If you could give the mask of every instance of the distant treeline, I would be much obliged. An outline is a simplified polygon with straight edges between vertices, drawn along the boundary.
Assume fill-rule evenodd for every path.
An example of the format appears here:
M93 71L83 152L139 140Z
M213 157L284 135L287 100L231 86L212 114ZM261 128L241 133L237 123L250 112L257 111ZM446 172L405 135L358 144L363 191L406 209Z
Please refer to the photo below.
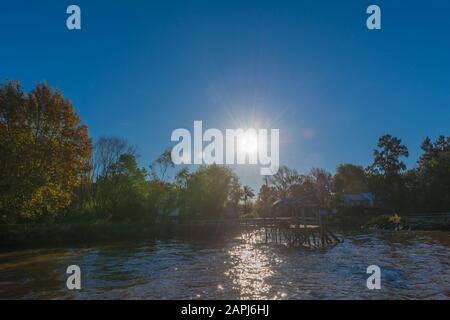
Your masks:
M311 195L324 206L333 207L339 206L342 194L372 192L376 197L378 207L387 212L448 211L450 207L450 137L440 136L433 142L427 137L421 145L423 152L415 168L408 170L402 159L409 156L407 147L397 138L390 135L381 136L374 154L373 164L366 168L350 164L339 165L334 176L322 169L315 168L307 175L300 174L295 170L282 166L277 174L266 179L254 201L255 193L250 187L241 185L238 177L229 167L215 165L202 166L193 172L182 166L169 180L168 175L175 171L168 149L146 168L139 168L136 161L136 148L120 138L104 137L93 143L89 135L87 126L81 122L71 103L59 91L44 84L38 84L30 93L25 93L18 82L9 81L0 86L0 223L6 224L27 222L72 221L150 221L177 216L182 219L209 218L242 215L269 216L271 203L278 199L290 196Z
M333 208L345 206L342 195L366 193L373 193L375 200L375 208L382 213L397 213L404 214L420 212L450 212L450 137L440 136L433 142L430 138L426 137L421 146L422 152L416 167L408 170L402 159L410 156L407 148L400 139L387 134L380 137L376 148L373 152L373 163L366 168L353 164L342 164L337 166L334 176L322 169L314 167L308 175L301 175L295 170L282 166L277 174L267 179L267 183L261 187L257 204L259 212L266 214L265 210L270 210L269 204L277 199L289 196L295 197L306 194L314 196L317 202L327 207Z

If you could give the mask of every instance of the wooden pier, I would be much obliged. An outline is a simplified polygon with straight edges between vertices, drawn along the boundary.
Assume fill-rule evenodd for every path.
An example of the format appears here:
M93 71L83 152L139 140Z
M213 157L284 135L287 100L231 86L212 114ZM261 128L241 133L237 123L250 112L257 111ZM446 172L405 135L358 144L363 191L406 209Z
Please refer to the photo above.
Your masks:
M327 221L328 211L323 208L315 201L314 197L306 195L302 197L287 197L274 202L271 206L271 217L262 219L242 222L248 226L255 224L264 233L263 238L266 243L273 242L287 245L293 247L298 247L321 248L341 242L328 228Z
M213 235L218 236L233 234L239 235L248 241L254 243L276 244L291 247L318 248L323 248L340 243L342 241L327 227L326 217L321 217L318 212L317 217L277 217L255 218L223 219L211 219L191 220L179 223L180 231L184 230L189 235L193 237Z
M327 228L326 219L318 215L316 218L312 217L281 217L267 218L241 219L240 224L249 240L261 243L271 243L284 245L292 247L323 248L327 246L336 244L342 241Z
M227 234L231 230L239 229L239 233L245 237L250 241L257 243L270 243L283 245L292 247L322 248L342 242L328 227L327 220L327 210L323 209L312 201L304 198L287 198L273 202L270 216L261 218L207 219L185 221L178 223L182 230L188 230L188 234L192 236L214 234L214 235Z

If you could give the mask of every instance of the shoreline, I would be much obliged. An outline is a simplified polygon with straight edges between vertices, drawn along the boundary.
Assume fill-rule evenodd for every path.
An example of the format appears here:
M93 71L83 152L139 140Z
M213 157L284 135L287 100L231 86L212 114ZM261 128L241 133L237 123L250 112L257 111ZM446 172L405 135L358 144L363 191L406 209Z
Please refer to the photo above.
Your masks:
M37 248L50 246L68 246L98 244L108 244L126 241L135 241L176 238L185 239L219 239L231 236L239 229L238 225L234 223L229 223L221 226L221 229L213 228L209 225L203 225L191 223L168 221L161 222L103 222L91 223L85 222L73 223L52 223L0 225L0 252L8 251L11 249L18 249Z
M163 222L149 223L135 222L59 223L22 224L8 225L0 225L0 252L6 252L14 249L29 249L53 246L72 246L96 244L109 244L126 241L151 240L172 238L205 240L227 238L238 234L241 229L234 221L221 225L220 229L205 225L186 222L165 221ZM394 223L353 225L353 226L331 223L330 229L346 231L359 231L363 230L370 231L384 230L393 232L404 231L450 231L449 223L442 224L422 223L408 225Z

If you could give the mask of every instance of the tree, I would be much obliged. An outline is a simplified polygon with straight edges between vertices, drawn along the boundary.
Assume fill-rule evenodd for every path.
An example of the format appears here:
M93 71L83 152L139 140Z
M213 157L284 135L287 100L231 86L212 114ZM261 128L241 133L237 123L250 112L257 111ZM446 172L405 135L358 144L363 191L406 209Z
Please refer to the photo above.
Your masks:
M0 213L4 220L12 222L23 219L36 219L48 216L56 216L65 212L72 203L77 189L80 185L82 179L90 169L91 143L86 125L82 124L71 103L59 91L44 84L38 84L29 94L25 94L18 82L8 82L0 86Z
M250 186L245 185L242 190L243 190L244 209L244 214L245 214L249 213L250 209L249 200L253 198L255 195L254 191L253 190Z
M281 166L276 174L268 178L269 183L273 186L276 193L276 197L280 199L295 195L299 190L300 187L304 184L305 180L305 176L299 174L295 169L291 169L285 166Z
M294 197L298 198L305 197L313 198L318 202L324 205L328 202L331 196L332 178L331 174L320 168L313 168L309 175L303 175L298 173L295 169L291 169L285 166L281 166L278 173L268 178L268 187L263 190L266 194L269 192L273 194L265 197L276 200L288 197Z
M332 175L325 170L320 168L312 168L310 175L312 177L313 185L313 193L319 204L324 205L328 204L331 198L332 179Z
M234 208L238 208L239 204L239 203L243 198L243 192L239 179L235 174L231 178L231 184L228 199L228 204L229 206Z
M274 187L269 185L269 181L266 177L264 185L263 183L258 194L258 198L256 204L256 209L258 213L258 215L262 217L266 217L270 216L272 207L272 205L277 199L276 191Z
M402 157L408 157L409 153L407 147L401 143L401 139L392 136L387 134L379 138L378 145L377 144L378 149L375 149L373 153L374 158L374 162L369 168L370 172L376 175L381 175L385 177L391 177L400 176L398 175L407 168L404 162L399 159Z
M170 168L174 168L174 164L171 157L171 150L172 149L168 148L155 160L154 160L150 167L152 174L153 178L161 181L165 181L167 170Z
M230 198L230 194L232 190L232 183L237 178L231 169L225 166L213 165L201 166L196 172L192 173L187 183L187 187L182 191L180 202L182 205L182 214L186 217L212 218L221 216L228 204Z
M175 176L175 183L180 189L185 188L187 187L187 183L191 175L188 168L186 167L184 167L180 169Z
M151 217L155 217L156 215L167 214L178 208L180 199L180 195L184 189L177 186L176 185L158 180L153 179L148 182L149 188L149 192L147 201L148 205L149 215Z
M385 207L396 211L405 207L406 195L405 182L402 176L403 171L406 169L406 164L399 158L410 156L407 147L401 143L401 139L386 134L379 138L377 148L373 151L374 159L373 164L367 168L368 179L371 189L374 190L377 197Z
M363 167L351 164L342 164L337 167L336 172L333 179L333 191L339 194L355 194L365 192L369 191L368 190L366 175Z
M111 164L107 175L99 176L97 183L97 196L100 212L103 217L114 220L137 220L145 218L147 210L147 200L149 189L148 184L146 180L147 172L143 169L138 168L134 155L128 154L122 154L116 163Z
M136 156L136 148L128 143L127 140L118 137L102 136L96 142L94 146L93 159L93 181L95 181L100 175L104 177L109 175L109 172L113 164L117 163L122 155L127 154Z
M253 189L249 186L245 185L243 188L243 198L244 202L248 202L247 201L255 196Z
M416 196L413 200L418 208L428 211L446 211L450 209L450 135L448 138L442 135L437 138L434 143L427 136L421 146L423 153L418 162L418 167L414 172L415 184L412 184L412 190Z

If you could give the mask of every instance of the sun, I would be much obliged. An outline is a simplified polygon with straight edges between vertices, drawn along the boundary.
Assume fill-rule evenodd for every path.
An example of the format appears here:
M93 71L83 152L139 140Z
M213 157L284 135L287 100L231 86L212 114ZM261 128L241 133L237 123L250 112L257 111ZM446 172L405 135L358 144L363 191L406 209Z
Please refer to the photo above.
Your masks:
M256 152L258 148L258 143L257 139L254 135L247 133L242 137L242 138L239 143L239 146L242 151L249 154L252 154Z

